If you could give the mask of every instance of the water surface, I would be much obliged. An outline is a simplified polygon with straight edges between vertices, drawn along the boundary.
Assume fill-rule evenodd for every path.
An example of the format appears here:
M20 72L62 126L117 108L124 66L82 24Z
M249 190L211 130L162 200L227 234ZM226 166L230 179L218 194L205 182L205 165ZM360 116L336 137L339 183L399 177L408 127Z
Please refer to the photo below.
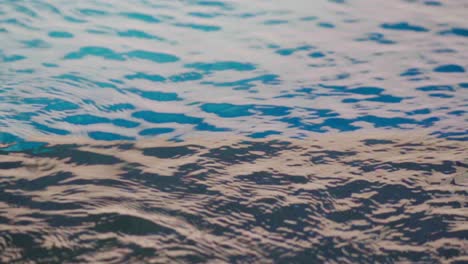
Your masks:
M291 137L300 137L333 131L344 132L366 129L415 129L428 128L438 136L466 138L467 62L468 30L465 16L467 7L465 1L374 1L364 0L342 1L223 1L134 1L127 3L120 1L82 1L78 3L66 1L3 1L0 10L1 67L0 76L0 125L3 131L22 137L42 135L79 135L101 140L139 139L163 135L176 138L197 134L222 133L260 137L281 134Z
M405 0L253 0L247 1L183 0L91 1L0 0L0 263L220 263L463 263L468 261L467 161L468 33L466 1Z
M37 261L41 263L164 263L171 262L194 263L218 262L235 263L381 263L409 262L432 263L444 262L461 263L466 259L467 214L466 203L468 181L466 156L468 145L453 141L406 133L387 135L378 134L330 136L322 139L295 140L280 138L265 140L238 138L198 138L178 143L156 140L104 144L100 142L57 140L47 146L24 152L0 152L0 261L7 263Z

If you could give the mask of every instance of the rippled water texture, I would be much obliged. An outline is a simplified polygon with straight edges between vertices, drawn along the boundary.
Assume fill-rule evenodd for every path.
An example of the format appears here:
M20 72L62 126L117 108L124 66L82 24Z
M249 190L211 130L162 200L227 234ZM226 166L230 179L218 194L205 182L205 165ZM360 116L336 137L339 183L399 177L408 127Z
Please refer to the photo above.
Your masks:
M318 140L296 141L280 139L262 140L230 139L196 139L178 143L163 141L141 141L134 143L59 142L27 152L0 152L0 261L7 263L35 260L45 263L58 262L163 263L174 262L287 263L392 263L398 261L415 261L431 263L447 260L467 260L467 162L462 158L468 150L466 144L404 133L399 135L333 136Z
M0 126L3 131L22 137L41 134L72 135L88 136L99 140L132 139L165 135L176 138L195 133L236 133L258 138L277 134L298 137L330 131L342 132L363 129L401 129L428 128L438 136L466 138L468 30L466 22L467 1L396 1L373 0L211 1L9 1L2 0L0 7L1 68L0 75Z
M406 262L429 263L468 263L467 191L468 107L468 2L464 0L228 0L140 0L130 1L0 0L0 263L383 263Z

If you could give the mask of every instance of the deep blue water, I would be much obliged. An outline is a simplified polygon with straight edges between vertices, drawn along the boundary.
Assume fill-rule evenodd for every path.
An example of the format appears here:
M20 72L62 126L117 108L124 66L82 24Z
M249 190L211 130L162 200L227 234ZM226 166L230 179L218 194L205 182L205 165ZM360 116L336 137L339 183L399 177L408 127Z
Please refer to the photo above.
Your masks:
M466 182L468 87L468 2L463 0L287 0L183 0L91 1L0 0L0 262L20 263L85 262L157 262L322 263L369 263L466 261L466 205Z

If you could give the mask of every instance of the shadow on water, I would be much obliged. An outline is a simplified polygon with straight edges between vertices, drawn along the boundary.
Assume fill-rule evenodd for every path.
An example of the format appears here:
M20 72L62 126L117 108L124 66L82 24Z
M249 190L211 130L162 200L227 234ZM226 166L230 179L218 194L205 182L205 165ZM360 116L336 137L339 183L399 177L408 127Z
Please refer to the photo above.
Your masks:
M383 136L345 134L298 141L282 137L259 139L233 138L229 139L201 138L179 142L156 140L106 143L64 138L31 148L19 150L6 143L0 151L0 261L7 263L36 261L43 263L76 262L200 262L215 261L238 262L316 263L324 261L346 263L386 263L398 261L430 262L463 260L466 255L467 220L466 201L468 182L467 178L466 143L411 134L394 134Z

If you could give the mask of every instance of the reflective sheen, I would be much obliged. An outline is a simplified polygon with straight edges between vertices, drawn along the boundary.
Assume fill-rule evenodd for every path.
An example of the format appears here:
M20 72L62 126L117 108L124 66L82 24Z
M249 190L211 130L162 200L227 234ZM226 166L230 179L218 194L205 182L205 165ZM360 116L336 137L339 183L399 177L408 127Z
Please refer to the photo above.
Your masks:
M459 134L458 140L466 140L466 123L468 31L465 17L466 5L460 1L371 1L367 0L345 1L268 0L240 1L135 1L131 2L86 0L76 3L68 1L15 1L3 0L0 9L0 61L0 126L3 131L22 137L45 135L84 135L105 140L140 139L157 136L151 129L164 129L165 135L175 139L198 134L224 133L257 137L267 137L280 133L289 137L303 138L320 133L375 129L396 130L426 129L439 136Z
M467 256L466 238L468 169L466 157L468 146L454 141L406 133L330 135L321 139L294 140L276 136L270 140L241 138L220 139L200 137L177 143L151 139L134 142L92 142L88 140L48 139L51 143L44 145L29 143L29 150L18 152L14 149L0 151L0 262L7 263L37 261L41 263L100 263L235 262L264 263L371 263L461 261Z
M467 261L467 189L468 33L466 1L406 0L139 0L129 1L107 0L0 0L0 263L424 263L462 263Z

